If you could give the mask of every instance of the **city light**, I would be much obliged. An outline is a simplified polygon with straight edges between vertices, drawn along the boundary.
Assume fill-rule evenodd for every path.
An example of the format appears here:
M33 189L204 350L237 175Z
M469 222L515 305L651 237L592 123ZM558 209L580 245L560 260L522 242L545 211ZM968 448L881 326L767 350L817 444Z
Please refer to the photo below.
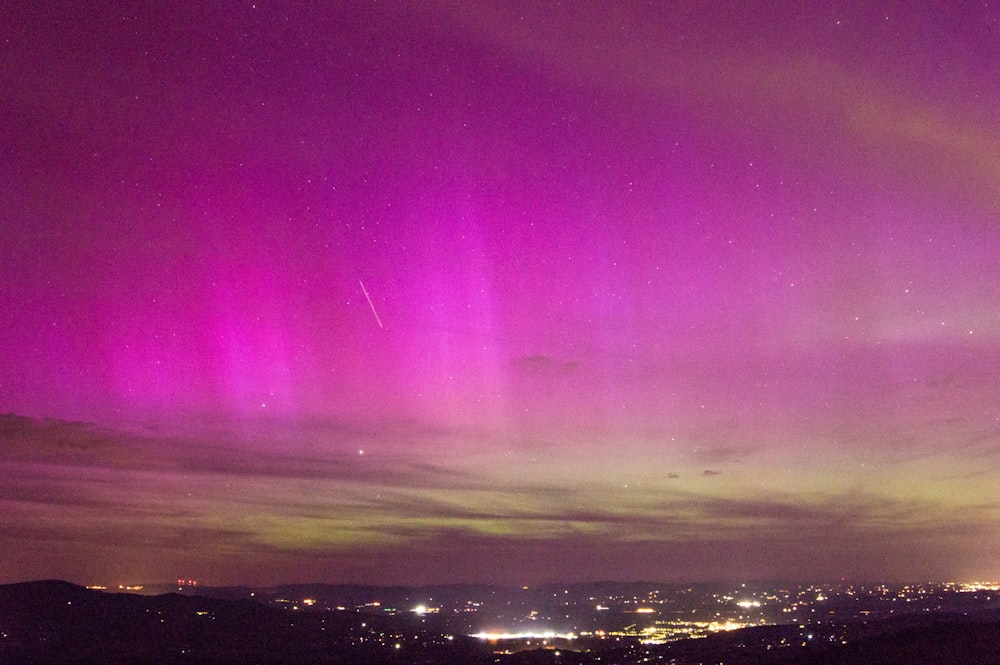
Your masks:
M482 632L471 635L472 637L488 641L514 640L535 639L557 639L572 640L577 639L577 635L573 633L557 633L553 631L547 631L543 632Z

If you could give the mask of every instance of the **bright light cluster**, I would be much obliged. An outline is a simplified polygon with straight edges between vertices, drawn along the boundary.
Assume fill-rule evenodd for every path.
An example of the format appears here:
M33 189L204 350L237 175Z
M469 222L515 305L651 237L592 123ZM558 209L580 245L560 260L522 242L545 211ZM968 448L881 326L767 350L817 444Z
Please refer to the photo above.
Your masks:
M515 633L493 632L482 632L471 635L473 637L489 641L530 639L556 639L573 640L577 638L577 635L573 633L557 633L553 631L547 631L543 632L521 632Z

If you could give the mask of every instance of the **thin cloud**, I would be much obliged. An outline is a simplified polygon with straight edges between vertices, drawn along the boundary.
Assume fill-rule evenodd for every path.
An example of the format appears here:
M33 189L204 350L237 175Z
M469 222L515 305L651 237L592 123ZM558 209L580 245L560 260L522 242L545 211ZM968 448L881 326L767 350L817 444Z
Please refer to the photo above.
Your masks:
M563 361L557 360L549 356L541 354L537 354L518 358L514 361L514 365L523 372L531 375L555 377L562 376L567 376L576 373L579 368L579 362L575 360Z
M694 457L698 462L712 464L720 464L741 462L751 456L761 448L754 446L743 447L741 446L718 446L710 448L699 448L695 450Z

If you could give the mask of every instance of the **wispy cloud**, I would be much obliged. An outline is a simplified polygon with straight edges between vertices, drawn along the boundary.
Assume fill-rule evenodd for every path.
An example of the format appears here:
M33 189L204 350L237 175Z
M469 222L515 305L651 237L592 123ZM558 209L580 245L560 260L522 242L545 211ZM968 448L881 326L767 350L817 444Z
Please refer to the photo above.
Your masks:
M532 375L553 377L566 376L576 373L579 368L579 362L575 360L558 360L550 356L542 354L534 354L536 355L524 356L516 359L514 365L523 372Z
M548 481L542 476L508 478L467 463L457 466L418 455L375 456L341 453L304 457L279 450L265 454L259 441L244 450L234 444L207 446L198 438L156 437L84 424L4 416L0 433L4 467L10 480L0 487L8 537L21 549L38 542L61 542L72 548L98 549L108 543L141 559L154 549L182 552L186 543L206 555L257 550L283 554L285 561L327 553L397 551L436 552L446 541L469 557L488 544L513 558L518 547L525 554L557 551L559 547L594 547L598 552L620 547L632 557L653 542L672 550L711 549L723 542L763 543L769 538L795 551L805 551L816 542L864 544L867 538L895 533L903 540L932 535L975 542L1000 519L1000 502L963 506L961 510L941 499L877 495L865 490L767 495L713 480L723 471L709 468L698 474L666 473L663 481L623 488L610 483L588 484ZM740 450L719 449L711 454L720 461L738 459ZM427 447L452 432L423 433Z

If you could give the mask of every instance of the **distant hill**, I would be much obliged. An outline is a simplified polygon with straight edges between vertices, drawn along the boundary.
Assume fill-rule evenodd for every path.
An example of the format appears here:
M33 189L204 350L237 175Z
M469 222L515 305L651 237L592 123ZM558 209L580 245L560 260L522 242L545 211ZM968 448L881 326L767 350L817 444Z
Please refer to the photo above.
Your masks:
M879 620L868 623L764 626L720 633L704 639L678 641L655 648L652 652L675 665L690 665L723 662L727 665L877 665L996 665L1000 664L1000 611L990 610L970 614L934 613ZM642 662L639 656L631 660L625 650L617 662Z
M43 581L0 586L0 662L30 665L97 664L117 665L201 664L245 663L249 665L310 663L325 664L356 663L412 663L411 655L389 645L368 645L358 639L380 632L390 636L394 629L379 617L362 616L352 612L294 612L270 608L250 600L231 600L170 594L151 596L102 592L58 581ZM454 650L459 655L474 642L460 640ZM430 644L422 650L432 657L435 645Z
M581 653L544 648L495 655L490 644L460 635L441 635L408 611L393 616L353 611L298 610L271 607L246 598L232 599L171 593L149 596L91 590L58 580L0 585L0 664L47 665L214 665L343 664L428 665L436 663L455 665L532 665L536 664L587 665L612 662L627 665L649 662L670 662L680 665L715 662L731 665L896 665L922 663L945 665L992 665L1000 663L1000 611L993 609L963 613L923 613L876 621L832 624L762 626L659 645L592 641L580 643ZM288 587L289 595L297 596L308 589Z

